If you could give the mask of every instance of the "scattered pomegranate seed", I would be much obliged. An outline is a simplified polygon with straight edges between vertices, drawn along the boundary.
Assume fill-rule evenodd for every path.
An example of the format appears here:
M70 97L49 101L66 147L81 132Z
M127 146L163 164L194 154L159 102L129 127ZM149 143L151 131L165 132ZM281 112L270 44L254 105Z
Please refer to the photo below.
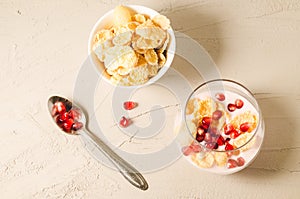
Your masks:
M238 131L234 130L232 132L231 130L230 137L230 138L234 139L238 137L240 134Z
M224 140L223 136L219 136L217 140L218 145L221 146L225 144L225 140Z
M234 126L231 124L229 123L225 125L224 128L224 132L227 136L228 135L234 130Z
M208 142L205 144L206 148L211 149L217 149L218 148L218 144L215 142Z
M209 127L212 120L212 118L210 117L203 117L202 121L202 125L205 126Z
M74 120L73 119L69 119L63 123L63 130L66 132L70 132L73 124L74 122Z
M190 155L193 151L191 147L189 146L184 146L182 149L182 153L186 156Z
M247 122L243 123L240 125L240 130L243 132L247 132L249 130L250 126L251 125Z
M234 168L238 166L238 165L237 161L233 159L229 159L227 163L228 163L227 166L229 169L232 168Z
M245 159L243 157L239 157L238 159L237 157L237 165L239 166L243 166L245 163Z
M135 108L135 106L136 108L138 104L135 102L131 101L127 101L123 103L123 106L125 110L131 110Z
M235 111L237 107L236 106L235 104L230 104L232 103L228 104L227 109L231 112Z
M122 128L126 128L127 127L132 123L130 119L123 116L119 122L119 124Z
M70 118L74 119L75 120L79 120L81 116L81 114L79 110L75 109L71 109L68 113Z
M235 149L234 148L231 144L227 143L225 146L225 150L227 151Z
M64 113L66 110L66 109L65 105L61 102L55 102L52 108L52 116L54 116L58 114Z
M222 93L218 93L215 95L216 99L218 99L220 101L224 101L225 99L225 95Z
M237 99L235 102L236 108L241 109L243 107L244 103L241 99Z
M213 120L218 120L222 117L223 113L222 111L218 110L217 110L213 112L212 117Z
M83 123L79 122L75 122L72 126L72 130L76 131L82 128L83 127Z

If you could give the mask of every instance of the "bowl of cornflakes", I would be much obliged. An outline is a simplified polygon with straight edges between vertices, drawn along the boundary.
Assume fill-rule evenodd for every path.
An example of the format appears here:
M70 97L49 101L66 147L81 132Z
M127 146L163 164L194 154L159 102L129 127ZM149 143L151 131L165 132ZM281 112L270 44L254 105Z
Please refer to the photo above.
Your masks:
M123 6L121 5L108 12L100 18L94 26L90 34L88 46L88 52L92 63L95 67L98 74L104 79L113 85L129 87L147 85L156 81L166 73L173 60L175 52L175 36L170 24L170 20L165 16L152 9L143 6L135 5L129 5Z

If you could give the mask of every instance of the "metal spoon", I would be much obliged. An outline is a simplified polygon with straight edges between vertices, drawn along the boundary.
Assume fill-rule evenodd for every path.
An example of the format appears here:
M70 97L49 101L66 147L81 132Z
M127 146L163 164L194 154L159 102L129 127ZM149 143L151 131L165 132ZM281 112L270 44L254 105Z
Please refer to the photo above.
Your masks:
M71 108L76 109L81 112L81 117L80 121L84 124L82 128L76 132L72 131L68 134L77 135L88 135L85 137L88 137L100 150L115 166L124 177L133 185L142 190L146 190L148 189L148 185L146 181L142 175L131 165L123 159L117 154L106 144L98 137L94 134L85 128L86 120L85 114L84 113L81 108L67 99L59 96L53 96L49 98L48 103L49 112L52 113L52 109L54 104L59 101L64 103L68 112Z

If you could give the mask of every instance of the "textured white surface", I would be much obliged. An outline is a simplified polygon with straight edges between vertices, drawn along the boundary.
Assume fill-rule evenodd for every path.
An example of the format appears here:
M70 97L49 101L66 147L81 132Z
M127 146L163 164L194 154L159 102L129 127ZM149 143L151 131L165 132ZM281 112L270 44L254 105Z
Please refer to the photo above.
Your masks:
M177 1L173 0L159 1L121 1L111 0L71 1L48 0L44 1L0 0L0 61L1 65L0 82L1 97L0 102L0 123L1 127L0 154L0 198L252 198L298 198L300 194L300 77L300 54L300 1L294 0L279 1L275 0L227 0L221 1L197 0ZM46 101L49 95L57 92L72 97L77 74L87 55L87 43L90 30L99 17L120 3L145 5L159 11L171 19L173 28L184 33L197 40L210 54L218 66L223 77L233 79L244 84L255 93L263 112L266 125L265 140L262 150L257 159L246 169L239 173L228 176L219 176L199 171L182 158L168 167L158 171L144 174L150 185L149 191L141 192L126 182L119 173L104 166L92 158L78 138L62 134L54 128L46 109ZM180 71L196 85L203 81L191 71L186 70L187 62L176 56L172 66ZM134 141L130 145L127 150L134 150Z

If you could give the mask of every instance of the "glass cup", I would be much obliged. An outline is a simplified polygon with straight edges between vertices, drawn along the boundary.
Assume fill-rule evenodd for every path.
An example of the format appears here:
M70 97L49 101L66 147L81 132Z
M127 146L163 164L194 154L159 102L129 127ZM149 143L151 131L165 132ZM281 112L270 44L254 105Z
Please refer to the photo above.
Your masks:
M183 155L195 166L205 171L221 174L231 174L246 168L255 158L260 150L264 135L264 124L261 112L259 106L252 93L244 86L232 80L221 79L217 79L203 83L192 92L186 103L184 113L184 122L183 129L180 141Z

